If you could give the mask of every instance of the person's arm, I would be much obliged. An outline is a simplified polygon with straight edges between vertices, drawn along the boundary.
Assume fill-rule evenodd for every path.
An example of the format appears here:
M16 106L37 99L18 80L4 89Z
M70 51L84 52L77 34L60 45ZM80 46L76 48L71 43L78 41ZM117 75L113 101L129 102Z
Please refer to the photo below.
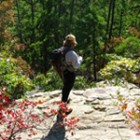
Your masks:
M67 53L65 59L66 57L66 62L68 65L72 65L75 70L79 69L81 64L83 60L84 59L80 56L78 56L76 52L72 50L73 51L70 51Z

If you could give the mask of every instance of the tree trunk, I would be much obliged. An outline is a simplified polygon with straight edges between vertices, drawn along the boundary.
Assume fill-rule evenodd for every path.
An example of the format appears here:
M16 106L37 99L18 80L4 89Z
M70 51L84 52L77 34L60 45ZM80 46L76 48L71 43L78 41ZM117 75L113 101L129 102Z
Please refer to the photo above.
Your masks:
M34 22L34 4L33 0L30 0L31 9L31 13L32 25L32 31L31 42L32 44L35 40L35 35Z
M111 23L109 33L109 42L111 39L113 30L114 20L115 6L115 0L111 0L113 1L112 4L112 10Z
M59 3L59 9L58 7L59 11L58 16L61 17L61 16L63 12L62 8L63 10L62 4L62 0L60 0Z
M23 43L23 38L21 28L22 24L21 26L21 20L20 9L19 2L21 1L17 0L15 1L15 5L17 10L17 30L19 38L21 43Z
M113 0L110 0L108 11L107 25L106 30L106 37L105 44L103 52L105 53L108 47L109 38L109 34L110 22L111 14L112 8L112 4Z
M94 42L93 47L93 70L94 80L97 81L97 76L96 63L96 44Z
M109 9L108 14L107 25L106 32L106 36L109 36L108 35L110 23L110 20L112 7L112 0L110 0ZM107 37L107 38L108 38L109 37Z
M74 8L74 0L72 0L71 3L70 16L70 20L69 18L70 22L70 32L72 29L73 20Z
M95 23L92 29L92 40L93 48L92 46L93 54L93 59L92 57L93 63L93 69L94 81L97 81L97 76L96 63L96 59L97 53L96 55L97 51L96 53L96 47L97 43L95 37L96 39L96 30Z
M123 25L123 20L124 14L125 4L125 0L122 0L122 8L120 14L120 21L119 34L119 38L121 36Z
M120 15L120 20L119 33L119 38L121 35L122 31L123 19L123 12L124 14L123 10L121 10Z

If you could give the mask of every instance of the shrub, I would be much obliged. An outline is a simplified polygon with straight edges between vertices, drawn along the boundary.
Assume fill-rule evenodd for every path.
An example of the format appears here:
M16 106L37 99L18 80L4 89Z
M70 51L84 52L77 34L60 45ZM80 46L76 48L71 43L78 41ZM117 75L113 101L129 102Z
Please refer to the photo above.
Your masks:
M7 93L11 93L11 97L14 98L19 98L23 95L24 95L25 92L32 89L33 87L33 85L30 79L25 75L24 74L22 70L22 68L21 70L19 66L18 68L17 60L13 58L1 58L0 63L0 88L3 84L4 85L7 87Z
M133 82L134 78L133 71L138 70L140 67L139 62L138 64L139 60L134 60L127 58L122 58L119 60L113 60L108 63L104 68L100 70L100 77L101 75L102 79L107 80L112 80L116 81L116 84L120 82L121 79L126 80L130 82Z
M46 75L42 74L37 74L35 78L33 79L33 83L37 86L38 86L42 89L46 91L52 91L58 89L62 89L63 85L63 83L61 79L58 74L57 74L53 68L51 68L47 73ZM87 82L86 78L82 77L84 76L79 76L79 74L76 78L74 85L74 87L72 88L77 89L83 89L95 86L95 83L93 82Z
M58 74L52 69L50 69L47 73L46 75L40 73L36 75L34 79L33 78L33 83L37 86L38 86L42 89L46 91L52 91L57 89L61 89L62 88L62 84L63 84Z
M131 58L136 58L140 57L140 39L136 37L128 37L125 41L116 47L115 48L115 52L119 55L120 55Z
M90 82L92 81L88 82L87 79L82 76L77 76L76 79L74 86L74 89L87 89L85 88L95 87L96 85L96 83L94 82Z

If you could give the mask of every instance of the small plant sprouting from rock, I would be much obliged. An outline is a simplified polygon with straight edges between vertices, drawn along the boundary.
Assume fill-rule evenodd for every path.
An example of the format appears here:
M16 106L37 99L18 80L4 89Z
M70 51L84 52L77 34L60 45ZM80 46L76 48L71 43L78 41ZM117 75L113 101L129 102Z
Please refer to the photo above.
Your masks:
M131 129L132 129L138 132L135 134L140 135L140 99L139 97L133 105L130 106L132 107L128 107L129 105L129 100L121 95L122 94L118 93L118 102L119 100L118 105L119 107L123 113L126 119L126 122L130 125Z

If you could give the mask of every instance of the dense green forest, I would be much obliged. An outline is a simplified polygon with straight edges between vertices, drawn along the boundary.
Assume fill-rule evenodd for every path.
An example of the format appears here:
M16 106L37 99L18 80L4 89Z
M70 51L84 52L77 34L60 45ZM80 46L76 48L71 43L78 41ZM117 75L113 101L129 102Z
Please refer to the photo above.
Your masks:
M96 85L96 82L100 80L112 82L114 84L119 85L125 81L140 85L140 0L64 0L0 0L0 86L7 86L7 92L11 94L14 98L18 98L26 92L38 87L45 90L52 90L60 88L62 86L59 78L51 66L49 54L53 49L61 46L66 35L70 33L74 34L77 38L78 44L76 48L77 53L83 56L84 60L80 70L77 73L77 79L74 88L77 89L87 88Z

